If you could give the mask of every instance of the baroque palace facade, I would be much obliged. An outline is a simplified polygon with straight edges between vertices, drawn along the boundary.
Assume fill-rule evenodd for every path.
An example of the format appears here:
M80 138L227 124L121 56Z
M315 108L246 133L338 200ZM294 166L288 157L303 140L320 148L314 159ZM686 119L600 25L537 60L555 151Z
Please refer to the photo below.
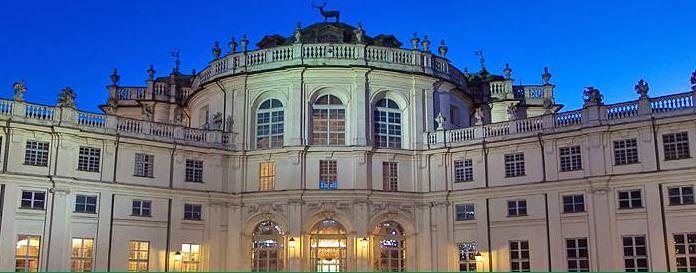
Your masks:
M548 271L695 271L696 263L696 205L694 201L696 161L690 139L696 138L696 73L691 77L692 91L651 98L644 80L635 85L638 100L604 105L598 88L585 88L583 109L563 112L554 99L550 72L545 68L539 85L514 85L509 65L500 76L487 72L482 55L480 72L460 71L446 59L447 49L444 41L431 51L429 38L413 36L406 49L393 35L367 35L364 29L337 22L298 27L291 36L267 35L251 51L246 37L230 43L226 55L216 42L211 63L203 71L185 74L176 69L160 78L151 66L145 86L124 86L115 70L103 115L76 110L73 91L67 88L60 93L57 107L23 102L24 84L16 82L13 100L0 100L0 217L0 271Z

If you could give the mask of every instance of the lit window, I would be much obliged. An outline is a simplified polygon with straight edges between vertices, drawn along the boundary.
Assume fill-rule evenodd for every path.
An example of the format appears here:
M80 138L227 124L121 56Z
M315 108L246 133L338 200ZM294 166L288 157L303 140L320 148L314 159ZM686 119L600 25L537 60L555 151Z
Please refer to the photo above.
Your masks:
M259 149L283 147L284 122L284 111L282 103L276 99L270 99L262 102L257 111L256 126L256 145Z
M691 186L683 186L681 187L668 187L669 203L671 205L685 205L694 204L694 188Z
M456 221L473 220L475 219L475 207L473 203L469 203L465 204L459 204L455 205Z
M676 160L690 158L688 134L687 132L680 132L678 133L664 134L663 136L664 154L665 160Z
M200 261L200 244L190 244L186 243L181 245L181 253L182 257L181 262L181 272L196 272L200 271L199 265Z
M617 140L613 141L614 153L614 165L624 165L638 163L639 161L638 154L637 139L625 139L623 140Z
M510 241L510 254L511 272L529 272L530 270L529 241Z
M48 166L49 150L49 142L33 141L27 141L26 144L25 156L25 160L24 164L34 166Z
M640 190L629 190L625 191L618 191L619 207L621 209L628 209L641 208L643 207L642 202L642 195Z
M275 185L275 166L274 162L261 162L259 170L259 191L266 191L273 190Z
M337 162L334 160L320 160L320 178L319 185L320 189L324 189L331 190L337 189Z
M77 194L76 197L75 208L75 212L80 213L96 213L97 205L97 196L93 196L81 195Z
M508 216L526 216L527 214L527 207L526 200L513 200L507 202L508 206Z
M203 161L199 160L186 159L185 177L185 181L188 182L194 182L201 183L203 180Z
M587 238L574 238L572 239L566 239L566 244L567 262L568 272L589 272L589 262L588 245Z
M39 265L40 243L41 236L25 235L19 235L16 245L15 272L37 272Z
M580 146L572 146L570 147L563 147L559 149L561 171L565 172L570 171L582 170L582 162L581 151Z
M154 165L154 155L145 154L141 153L136 153L135 155L134 176L143 177L153 177Z
M100 157L101 151L99 148L95 148L82 146L79 148L78 165L78 170L82 171L91 172L99 172L100 166Z
M622 236L623 248L623 255L625 271L628 272L645 272L649 271L648 261L647 242L645 236Z
M524 153L516 153L512 154L508 154L504 155L505 167L505 173L506 177L512 177L525 176L525 166Z
M312 144L317 145L345 145L345 107L340 99L332 95L325 95L320 97L319 97L313 105L312 112Z
M149 241L130 241L129 244L128 269L129 272L147 272L149 269Z
M585 211L584 200L584 195L568 195L562 197L563 201L563 212L566 213L574 213L583 212Z
M252 235L252 272L270 272L281 271L283 268L283 233L279 226L274 221L267 220L258 224Z
M471 181L473 181L473 163L472 159L467 159L463 160L454 160L454 182L457 183Z
M673 234L674 241L676 264L678 272L696 272L696 233L686 233L682 234Z
M405 245L405 237L403 229L400 224L394 221L386 221L376 227L377 240L379 243L379 253L375 256L379 258L378 267L377 271L388 272L401 272L405 271L406 262L405 253L406 248Z
M46 194L42 191L22 191L21 208L26 209L38 209L42 210L44 209Z
M398 191L398 163L394 162L383 162L383 186L385 191Z
M401 148L401 111L396 103L390 99L382 99L376 103L376 108L374 112L375 135L376 145L377 147L396 148Z
M151 201L139 200L133 200L132 203L132 216L136 216L147 217L151 216Z
M71 259L71 272L92 272L93 270L92 266L93 256L93 239L81 238L72 238Z
M185 204L184 207L184 219L187 220L201 220L202 210L202 205L198 204Z
M458 244L459 256L459 272L477 272L477 266L476 255L478 252L478 244L475 242L469 242L463 243Z

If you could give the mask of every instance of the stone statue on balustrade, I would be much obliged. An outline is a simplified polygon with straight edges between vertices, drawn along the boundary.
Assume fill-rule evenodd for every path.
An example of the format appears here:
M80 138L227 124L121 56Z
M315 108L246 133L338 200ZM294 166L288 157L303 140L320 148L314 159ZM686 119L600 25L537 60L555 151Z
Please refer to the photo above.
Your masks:
M233 125L234 122L233 119L232 115L228 115L226 119L226 128L225 126L226 132L231 132Z
M214 114L213 113L212 119L213 125L211 129L222 129L223 120L223 116L222 113L218 112Z
M179 107L179 108L176 109L175 114L174 120L175 124L179 125L183 125L184 123L184 113L183 109Z
M507 107L507 118L509 121L518 119L517 118L517 106L513 104Z
M692 74L690 80L691 85L692 83L692 90L695 91L696 91L696 69Z
M354 34L356 35L356 41L358 44L362 44L364 39L364 31L361 23L358 23L358 27L354 30Z
M75 103L76 93L69 87L65 87L58 95L57 102L57 106L60 107L75 108Z
M111 113L112 114L116 112L118 105L118 99L115 97L109 97L107 101L107 113Z
M27 89L24 81L20 80L20 81L14 83L13 85L14 93L13 100L20 102L22 102L24 101L23 96Z
M601 91L591 86L584 88L583 93L584 107L590 106L594 106L603 105L603 95L599 92Z
M150 105L145 104L142 108L142 114L144 119L148 120L152 120L152 119L154 115L154 110L152 105Z
M481 107L477 107L474 114L474 125L480 126L478 125L483 125L483 119L484 117L483 110Z
M552 98L545 98L543 102L544 114L552 114L553 112L553 105L554 105L552 100L550 99Z
M437 123L437 127L436 130L444 130L444 124L446 119L442 114L441 112L436 116L435 121Z
M302 42L302 39L301 24L302 23L298 22L296 27L295 34L294 32L295 43L298 44Z
M642 79L638 81L638 82L634 87L637 94L639 94L639 99L647 99L648 97L649 86L647 82Z

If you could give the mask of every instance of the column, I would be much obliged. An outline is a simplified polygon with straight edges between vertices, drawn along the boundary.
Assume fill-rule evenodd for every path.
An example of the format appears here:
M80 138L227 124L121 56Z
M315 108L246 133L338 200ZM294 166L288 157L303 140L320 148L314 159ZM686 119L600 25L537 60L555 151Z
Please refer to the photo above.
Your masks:
M351 145L363 146L367 145L368 134L371 134L372 129L367 126L372 117L370 113L370 101L366 100L369 96L370 92L368 84L368 75L369 71L365 69L359 69L355 68L353 72L354 82L353 99L351 103L352 110L350 123L351 139Z
M292 245L288 244L287 254L288 252L288 260L286 266L285 271L296 272L302 271L302 263L303 255L302 251L303 247L302 225L302 199L292 199L288 201L288 212L287 240L293 239L295 243Z
M435 248L432 252L434 256L433 259L434 264L431 269L435 271L448 271L448 258L449 254L448 251L449 239L448 232L449 234L447 207L449 202L445 201L437 201L433 202L432 213L434 220L436 231L433 240Z
M369 212L367 200L356 200L354 207L355 216L356 238L356 256L357 266L356 271L371 271L370 262L370 250L373 249L370 245L369 226ZM367 244L363 243L363 238L369 239ZM372 241L372 245L378 242Z
M615 243L613 239L616 235L614 220L612 217L612 211L613 207L609 195L612 191L607 187L597 187L591 189L587 196L592 199L588 203L590 233L590 238L589 247L594 250L589 252L595 255L590 257L591 263L596 264L596 268L591 268L592 271L615 271L621 269L616 267L616 259L621 253L614 254Z
M229 205L227 208L227 216L226 250L227 248L226 255L223 259L225 262L224 267L225 271L241 271L245 270L242 266L242 262L241 258L245 256L240 248L242 244L241 240L242 226L242 207L239 205Z
M435 270L432 265L431 252L431 227L430 204L418 204L416 211L416 219L415 224L418 232L416 241L418 246L413 249L416 253L416 257L418 257L417 264L413 271L433 271Z
M44 245L49 245L48 252L48 271L69 271L70 252L67 251L70 240L70 228L69 224L70 216L72 210L69 205L69 197L70 189L66 187L55 187L50 190L53 199L52 203L52 207L49 208L51 213L49 214L50 220L49 230L50 236L48 239L50 243Z

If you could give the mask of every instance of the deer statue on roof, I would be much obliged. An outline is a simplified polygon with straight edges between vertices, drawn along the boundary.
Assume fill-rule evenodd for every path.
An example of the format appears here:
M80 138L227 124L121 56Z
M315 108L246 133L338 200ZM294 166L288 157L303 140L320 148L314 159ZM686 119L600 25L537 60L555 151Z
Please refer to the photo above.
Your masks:
M329 17L330 18L336 18L335 22L339 22L340 14L340 12L336 10L325 11L324 8L326 5L326 1L325 1L320 5L315 5L312 1L312 7L319 9L319 10L321 14L324 18L325 22L327 22Z

